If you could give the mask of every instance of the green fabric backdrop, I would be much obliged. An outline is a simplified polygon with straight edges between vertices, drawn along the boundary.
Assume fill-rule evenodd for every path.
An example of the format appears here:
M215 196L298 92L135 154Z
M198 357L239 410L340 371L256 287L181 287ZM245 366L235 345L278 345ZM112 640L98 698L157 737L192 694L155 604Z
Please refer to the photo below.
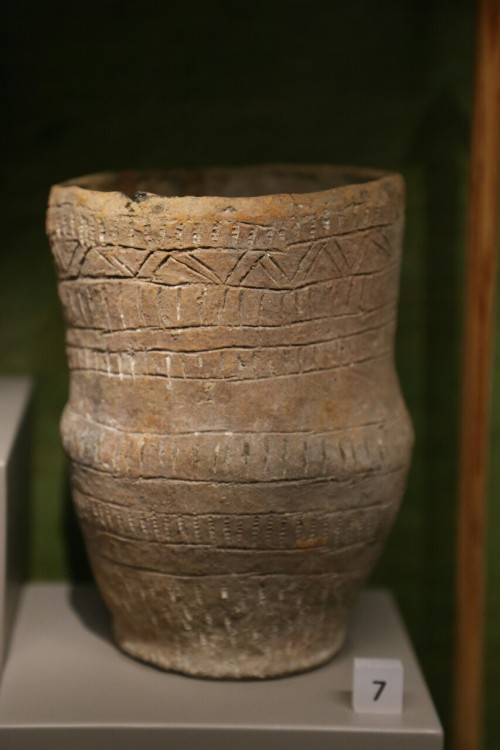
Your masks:
M457 424L465 217L476 3L462 0L354 0L350 2L242 1L64 3L48 0L43 3L16 2L3 11L4 103L2 246L0 252L0 372L33 374L36 380L31 561L31 575L37 579L84 578L89 574L70 504L67 472L59 441L58 420L65 401L67 384L63 331L52 264L44 232L45 201L51 183L98 170L133 167L274 162L332 162L400 170L407 182L407 226L401 292L397 361L403 390L414 420L417 439L407 494L393 534L371 582L390 587L395 592L445 727L450 719ZM500 731L497 703L500 689L500 596L499 509L493 500L500 492L500 355L496 351L490 525L488 556L487 747L494 750Z

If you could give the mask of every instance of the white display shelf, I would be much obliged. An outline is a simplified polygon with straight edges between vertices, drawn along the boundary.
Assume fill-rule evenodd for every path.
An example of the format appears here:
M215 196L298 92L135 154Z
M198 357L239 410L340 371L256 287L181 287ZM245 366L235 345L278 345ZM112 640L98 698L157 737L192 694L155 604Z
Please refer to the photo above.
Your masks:
M26 551L29 521L28 494L30 469L30 412L32 385L28 378L0 376L0 673L11 632L20 586L25 576L27 558Z
M441 727L391 595L383 591L364 591L354 612L347 642L341 653L326 666L302 675L265 681L238 682L203 680L165 673L135 661L120 652L111 641L108 618L94 589L60 584L41 584L25 586L0 689L0 747L4 750L59 750L142 749L205 750L280 750L325 750L336 747L348 750L440 750L443 740ZM405 673L404 710L400 716L355 715L351 701L353 656L401 659Z

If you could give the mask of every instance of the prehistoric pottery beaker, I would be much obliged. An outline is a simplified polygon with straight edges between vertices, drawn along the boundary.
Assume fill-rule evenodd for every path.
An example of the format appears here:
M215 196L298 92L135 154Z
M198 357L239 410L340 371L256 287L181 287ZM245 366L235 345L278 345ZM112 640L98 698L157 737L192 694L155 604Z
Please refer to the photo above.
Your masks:
M397 174L328 166L274 166L157 173L98 174L55 186L50 193L47 227L59 278L59 293L66 321L71 393L62 420L63 444L71 460L74 499L98 586L112 615L116 641L126 653L165 669L218 678L268 677L305 670L329 660L343 644L349 610L381 551L402 499L413 440L410 421L400 393L393 357L403 221L403 182Z

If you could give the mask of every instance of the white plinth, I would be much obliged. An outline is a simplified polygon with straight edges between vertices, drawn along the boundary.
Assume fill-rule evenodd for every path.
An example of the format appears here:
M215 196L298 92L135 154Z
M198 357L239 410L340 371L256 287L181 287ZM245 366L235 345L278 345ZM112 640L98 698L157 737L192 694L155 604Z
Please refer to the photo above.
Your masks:
M20 585L25 575L27 558L26 552L28 533L28 521L29 449L30 445L29 418L31 391L30 379L18 377L0 377L0 674L11 631Z
M25 587L0 690L0 747L4 750L67 750L110 750L196 750L329 750L333 747L345 750L441 750L443 740L441 727L391 596L385 591L364 591L355 611L346 645L340 655L324 667L298 676L259 682L218 682L165 673L135 661L118 651L111 641L108 619L93 588L78 587L73 589L63 584L40 584ZM405 674L404 709L400 716L355 714L352 708L352 669L354 656L401 659Z

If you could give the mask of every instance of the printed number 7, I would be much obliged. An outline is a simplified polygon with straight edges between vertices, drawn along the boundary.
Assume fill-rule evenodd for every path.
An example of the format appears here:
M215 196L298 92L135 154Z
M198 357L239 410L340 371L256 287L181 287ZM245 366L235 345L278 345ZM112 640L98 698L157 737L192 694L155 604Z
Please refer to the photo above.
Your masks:
M378 686L378 687L373 699L374 701L378 701L386 685L386 681L379 680L375 680L371 682L373 683L373 684Z

